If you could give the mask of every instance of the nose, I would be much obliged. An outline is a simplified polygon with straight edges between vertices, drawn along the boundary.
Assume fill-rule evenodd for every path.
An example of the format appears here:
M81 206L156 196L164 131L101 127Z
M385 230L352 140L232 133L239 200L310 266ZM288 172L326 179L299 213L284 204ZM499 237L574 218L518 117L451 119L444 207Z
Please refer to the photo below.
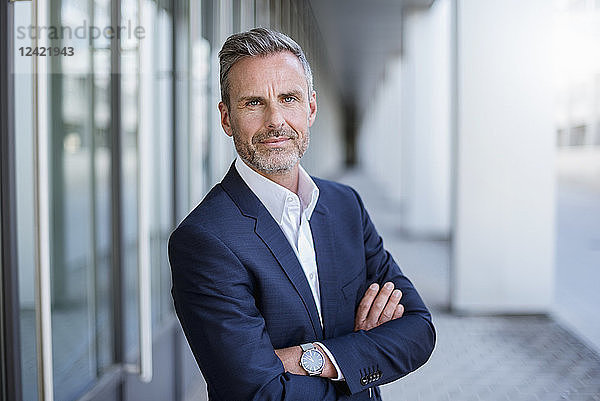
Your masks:
M265 124L268 129L280 129L284 127L285 121L284 117L282 112L277 105L271 105L267 108L267 112L265 118Z

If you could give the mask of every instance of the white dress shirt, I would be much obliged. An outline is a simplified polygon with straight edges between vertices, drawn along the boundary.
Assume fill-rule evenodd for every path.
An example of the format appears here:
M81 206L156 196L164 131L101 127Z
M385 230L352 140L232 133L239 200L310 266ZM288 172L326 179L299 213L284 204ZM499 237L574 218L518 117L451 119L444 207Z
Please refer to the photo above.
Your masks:
M306 276L316 305L321 325L323 327L323 322L321 310L319 279L314 245L309 221L316 205L319 195L319 189L303 168L299 164L298 195L293 192L261 175L249 167L237 156L235 166L240 176L262 203L281 228L295 253ZM343 380L343 376L332 354L323 344L316 342L327 354L336 369L338 376L335 380Z

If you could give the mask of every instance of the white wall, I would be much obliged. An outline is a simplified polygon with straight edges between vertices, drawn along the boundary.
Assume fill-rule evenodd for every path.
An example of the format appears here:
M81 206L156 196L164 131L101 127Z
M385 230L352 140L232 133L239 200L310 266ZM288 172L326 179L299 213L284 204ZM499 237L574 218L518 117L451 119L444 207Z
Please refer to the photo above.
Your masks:
M440 237L447 238L450 231L450 188L451 178L450 171L451 139L450 90L450 47L451 43L450 30L450 0L437 0L430 9L413 11L407 14L405 20L402 74L403 78L401 117L402 123L402 192L404 201L403 228L410 234L418 236Z
M326 72L317 70L314 73L314 87L317 94L317 114L315 122L310 129L310 143L309 148L301 161L302 166L306 169L309 174L326 178L337 175L344 167L345 147L343 140L344 121L342 107L337 89L332 79L326 79Z
M391 200L402 203L402 220L397 223L406 232L414 236L425 237L448 237L450 230L450 154L451 150L450 111L450 0L437 0L431 8L408 12L403 22L403 51L401 56L387 60L385 74L368 106L360 126L359 148L360 162L371 177L386 189L386 193Z
M555 141L551 67L551 29L553 2L545 0L459 0L458 5L457 25L458 29L458 85L457 180L453 250L452 292L452 306L458 310L481 312L547 312L551 304L554 272L554 223L555 219L554 176Z
M360 123L358 142L358 152L359 162L364 169L375 182L386 189L386 194L390 200L401 202L402 198L400 177L401 165L401 107L400 96L402 87L401 62L399 58L389 59L385 67L384 79L380 81L372 100L367 96L360 100L368 100L369 104Z

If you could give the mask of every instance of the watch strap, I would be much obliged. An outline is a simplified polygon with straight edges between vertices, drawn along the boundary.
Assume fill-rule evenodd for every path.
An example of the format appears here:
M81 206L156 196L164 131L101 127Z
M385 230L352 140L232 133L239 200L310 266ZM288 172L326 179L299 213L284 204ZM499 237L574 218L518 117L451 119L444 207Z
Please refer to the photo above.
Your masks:
M306 343L299 346L302 348L303 352L305 352L311 349L314 349L315 347L313 343Z

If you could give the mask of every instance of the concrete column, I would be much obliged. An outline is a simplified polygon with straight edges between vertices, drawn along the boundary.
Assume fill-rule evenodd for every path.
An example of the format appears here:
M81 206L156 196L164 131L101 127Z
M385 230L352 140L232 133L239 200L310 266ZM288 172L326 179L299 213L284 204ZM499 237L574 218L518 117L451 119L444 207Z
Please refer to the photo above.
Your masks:
M315 122L310 129L310 147L301 160L302 166L312 175L324 177L331 177L343 170L344 164L343 124L343 113L338 95L337 89L329 77L328 72L319 65L313 65L314 87L317 94L317 114Z
M385 195L388 200L400 203L402 199L400 174L402 166L401 161L402 156L401 139L401 121L402 65L400 57L394 57L386 61L384 77L379 83L361 121L358 147L360 163L374 181L385 190Z
M444 238L448 237L450 229L450 177L451 134L450 95L450 16L451 4L449 0L437 0L429 9L417 10L407 13L403 31L404 37L403 41L401 129L402 141L401 173L402 193L404 203L402 227L409 234L415 236Z
M555 209L554 178L555 143L552 80L552 27L554 2L543 0L456 0L456 141L456 186L454 209L451 304L454 309L472 312L497 313L547 312L551 306L553 282Z

